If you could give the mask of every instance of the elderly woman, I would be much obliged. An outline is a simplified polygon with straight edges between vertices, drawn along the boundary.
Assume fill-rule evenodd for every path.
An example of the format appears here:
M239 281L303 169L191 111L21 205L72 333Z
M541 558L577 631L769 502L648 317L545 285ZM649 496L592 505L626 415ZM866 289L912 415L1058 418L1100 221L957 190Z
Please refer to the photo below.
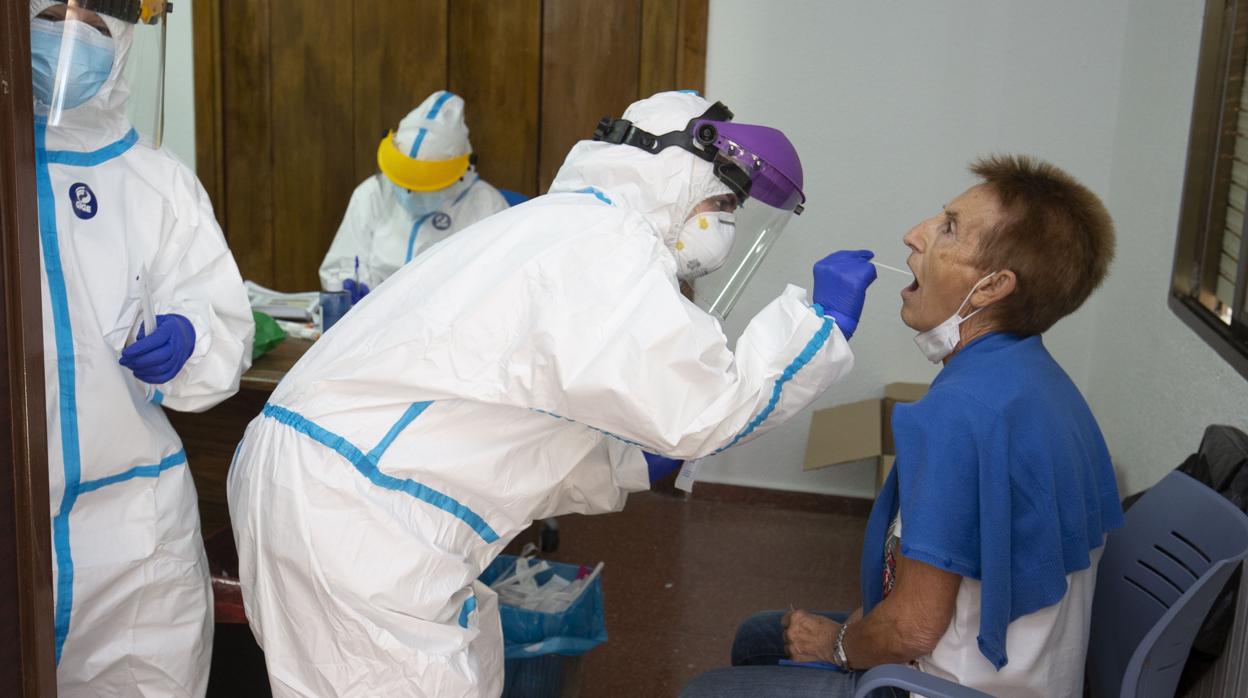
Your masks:
M998 696L1080 696L1097 566L1106 532L1123 523L1110 457L1092 412L1072 381L1046 350L1040 334L1081 306L1105 276L1115 248L1112 221L1096 195L1052 165L1024 157L995 157L976 162L971 168L982 180L904 236L916 281L903 292L902 321L919 332L916 342L930 361L945 363L924 400L895 408L893 422L898 459L874 506L867 528L861 567L863 607L850 615L770 612L751 617L739 629L732 649L732 667L705 673L686 687L685 696L852 696L860 671L884 663L903 663ZM810 663L806 669L781 664Z

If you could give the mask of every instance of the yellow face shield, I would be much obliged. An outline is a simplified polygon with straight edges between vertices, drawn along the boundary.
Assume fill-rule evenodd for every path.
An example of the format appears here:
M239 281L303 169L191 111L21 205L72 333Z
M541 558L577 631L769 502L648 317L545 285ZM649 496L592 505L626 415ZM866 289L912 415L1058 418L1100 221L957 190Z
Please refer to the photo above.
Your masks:
M411 191L428 192L444 189L460 179L468 169L470 158L469 154L444 160L419 160L411 158L400 151L395 144L392 130L381 141L378 148L377 159L379 168L395 184Z

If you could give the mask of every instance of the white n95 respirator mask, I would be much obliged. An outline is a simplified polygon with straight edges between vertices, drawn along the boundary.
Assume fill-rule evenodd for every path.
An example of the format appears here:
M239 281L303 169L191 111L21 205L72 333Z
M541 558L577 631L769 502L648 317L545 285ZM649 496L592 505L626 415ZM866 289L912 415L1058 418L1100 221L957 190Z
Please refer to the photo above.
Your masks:
M695 215L684 224L679 233L675 245L678 268L677 275L680 280L689 281L713 272L722 266L730 255L735 237L735 217L733 213L725 212L703 212Z
M961 317L962 310L975 292L986 281L993 277L998 272L994 272L977 281L953 315L932 329L918 334L915 338L915 342L921 351L930 362L939 363L951 354L961 340L960 325L984 309L980 308L975 310L965 317Z

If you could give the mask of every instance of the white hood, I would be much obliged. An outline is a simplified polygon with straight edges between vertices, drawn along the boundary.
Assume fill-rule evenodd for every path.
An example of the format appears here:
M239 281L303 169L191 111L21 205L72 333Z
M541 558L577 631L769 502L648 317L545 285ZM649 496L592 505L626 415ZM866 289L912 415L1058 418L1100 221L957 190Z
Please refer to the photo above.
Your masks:
M58 125L47 129L46 148L53 150L66 149L84 151L94 150L114 142L126 134L132 128L125 109L131 92L123 76L128 54L133 41L134 25L106 15L100 14L114 40L114 61L109 77L92 98L76 108L64 110ZM52 0L30 0L30 19L54 5L61 4Z
M729 189L715 175L711 164L678 147L670 147L657 154L651 154L633 146L585 140L576 144L569 153L550 188L549 193L576 192L591 187L601 190L615 205L641 213L656 229L670 250L674 250L677 235L697 204L710 197L730 193ZM633 103L622 116L639 128L656 135L684 129L690 120L703 114L712 103L690 92L665 92Z

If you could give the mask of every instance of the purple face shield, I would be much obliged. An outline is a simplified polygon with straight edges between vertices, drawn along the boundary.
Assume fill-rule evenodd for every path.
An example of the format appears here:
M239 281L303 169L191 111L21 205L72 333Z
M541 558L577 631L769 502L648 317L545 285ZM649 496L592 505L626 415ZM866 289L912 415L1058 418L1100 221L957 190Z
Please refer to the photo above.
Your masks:
M717 177L737 196L740 206L735 213L735 231L731 253L723 264L696 281L695 303L721 320L726 318L791 216L802 212L805 201L801 163L793 144L779 130L758 125L732 123L733 113L718 101L703 114L689 121L685 129L657 135L641 130L627 120L603 117L594 134L594 140L636 147L655 155L669 147L678 147L712 164Z
M660 135L651 134L638 128L627 120L603 117L593 135L593 140L633 146L654 154L670 147L678 147L714 164L716 174L743 203L750 197L773 208L800 213L805 199L802 189L803 176L800 160L792 144L781 131L764 126L732 123L732 111L717 101L703 114L689 121L685 129Z

